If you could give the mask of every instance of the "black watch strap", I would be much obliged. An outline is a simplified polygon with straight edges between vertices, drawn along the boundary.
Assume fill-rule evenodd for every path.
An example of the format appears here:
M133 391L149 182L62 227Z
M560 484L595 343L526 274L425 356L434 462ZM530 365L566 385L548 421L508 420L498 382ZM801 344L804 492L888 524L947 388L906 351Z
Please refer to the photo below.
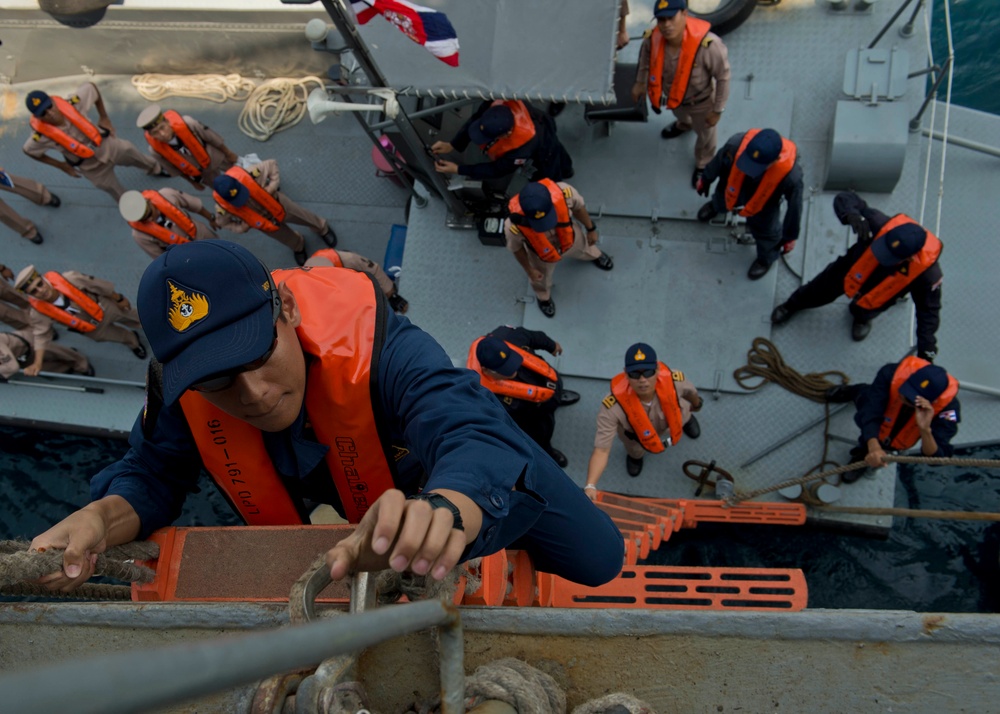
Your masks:
M427 502L431 505L432 509L445 508L449 510L453 516L453 524L452 528L464 532L464 526L459 508L446 497L437 493L420 493L408 497L408 500L422 500Z

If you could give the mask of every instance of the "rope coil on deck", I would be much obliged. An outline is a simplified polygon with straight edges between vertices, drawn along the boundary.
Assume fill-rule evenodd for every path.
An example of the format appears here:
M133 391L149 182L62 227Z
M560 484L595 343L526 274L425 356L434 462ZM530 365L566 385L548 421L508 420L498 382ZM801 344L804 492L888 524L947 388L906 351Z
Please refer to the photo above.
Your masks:
M131 598L131 586L84 583L71 593L54 592L32 582L44 576L62 569L63 550L53 548L43 551L29 551L30 543L26 541L6 540L0 542L0 593L9 596L21 596L70 597L78 599L118 600ZM126 544L112 547L97 556L94 574L129 582L149 583L156 574L149 568L137 565L132 561L157 559L160 550L156 542L136 541Z

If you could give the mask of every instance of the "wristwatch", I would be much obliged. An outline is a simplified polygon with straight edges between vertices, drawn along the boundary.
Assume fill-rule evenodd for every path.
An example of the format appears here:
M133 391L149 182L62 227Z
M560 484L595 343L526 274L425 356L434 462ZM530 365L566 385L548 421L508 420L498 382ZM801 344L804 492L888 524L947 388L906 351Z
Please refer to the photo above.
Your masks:
M406 500L422 500L427 502L431 505L432 509L445 508L449 510L453 516L453 524L452 528L464 532L464 526L459 508L446 497L437 493L420 493L414 495L408 496Z

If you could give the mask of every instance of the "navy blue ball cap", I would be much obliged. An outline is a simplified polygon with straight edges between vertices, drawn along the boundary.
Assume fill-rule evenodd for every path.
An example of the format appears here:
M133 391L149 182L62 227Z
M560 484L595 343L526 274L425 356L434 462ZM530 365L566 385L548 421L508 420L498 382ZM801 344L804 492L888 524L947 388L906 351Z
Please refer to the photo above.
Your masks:
M871 247L872 252L880 264L884 266L891 266L896 265L918 253L923 247L926 241L927 234L925 229L914 223L904 223L894 228L872 242Z
M687 10L687 0L657 0L654 6L654 17L672 17L682 10Z
M190 242L172 247L148 266L141 279L138 291L137 307L145 334L156 358L163 366L163 395L166 404L175 402L192 384L259 359L272 346L274 337L274 309L278 296L269 271L250 251L238 244L223 240Z
M736 167L749 177L754 178L760 177L779 156L782 148L782 137L778 132L772 129L762 129L748 143L745 149L736 162Z
M947 388L949 383L948 373L941 367L931 364L914 372L899 388L899 394L910 403L915 403L916 396L921 396L931 402L941 396Z
M528 183L519 193L518 197L519 203L530 228L536 231L543 232L555 228L558 218L548 188L539 183Z
M657 356L654 349L649 345L645 343L637 343L630 346L626 352L625 357L625 371L627 372L640 369L657 368L658 364Z
M45 92L39 90L35 90L28 93L26 97L26 106L33 116L39 117L50 108L53 104L51 97Z
M225 174L216 177L213 182L213 189L222 199L234 206L241 207L245 205L249 198L249 191L237 179Z
M523 363L523 359L520 354L511 349L507 343L497 337L487 336L480 341L476 349L476 356L481 366L505 376L513 376Z
M474 122L469 125L468 134L473 143L482 146L490 143L511 131L514 126L514 118L512 110L508 107L501 104L489 108Z

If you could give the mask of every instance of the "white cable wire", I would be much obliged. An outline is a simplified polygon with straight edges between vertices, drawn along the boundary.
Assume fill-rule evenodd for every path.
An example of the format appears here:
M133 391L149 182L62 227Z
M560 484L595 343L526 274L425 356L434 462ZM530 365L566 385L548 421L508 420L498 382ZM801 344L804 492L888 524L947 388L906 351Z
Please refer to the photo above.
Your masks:
M936 111L937 101L931 101L930 128L927 139L927 147L921 204L918 216L918 222L923 226L929 187L929 177L934 144L933 132L936 121ZM923 15L926 45L930 67L935 65L931 36L931 2L926 2L923 7Z
M942 142L942 151L936 224L934 233L940 237L940 228L942 217L942 213L947 146L949 126L952 90L955 63L950 12L950 0L945 0L944 4L949 67L948 72L948 81L945 104L945 113Z

